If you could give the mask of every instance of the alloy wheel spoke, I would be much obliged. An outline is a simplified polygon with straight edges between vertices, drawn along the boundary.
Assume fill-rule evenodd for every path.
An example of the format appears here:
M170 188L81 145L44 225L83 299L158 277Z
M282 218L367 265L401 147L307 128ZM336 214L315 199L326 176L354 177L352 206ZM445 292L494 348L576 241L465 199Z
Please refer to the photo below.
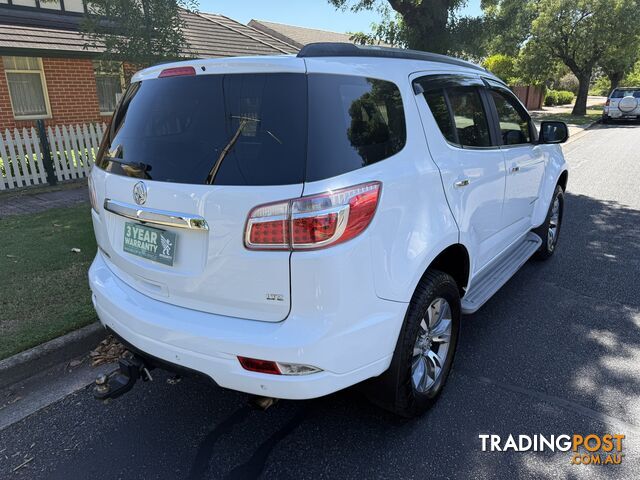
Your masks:
M433 328L438 322L441 318L444 310L444 306L448 304L442 299L438 297L431 305L429 309L429 328Z
M432 341L436 343L446 343L450 341L451 331L451 326L452 322L448 319L442 319L431 332L432 337Z
M420 323L420 327L421 331L418 334L419 336L423 336L427 334L429 330L428 324L427 320L423 318Z
M428 363L424 357L422 357L422 361L421 362L423 366L423 374L420 380L419 387L418 385L419 390L423 392L426 391L432 382L430 382L431 378L429 374Z
M437 353L430 349L427 353L427 358L432 365L431 365L433 369L434 373L434 381L437 376L442 368L443 364L442 360L438 355Z
M412 370L412 382L415 388L420 391L424 378L426 375L426 364L423 357L419 356L417 360L414 362Z

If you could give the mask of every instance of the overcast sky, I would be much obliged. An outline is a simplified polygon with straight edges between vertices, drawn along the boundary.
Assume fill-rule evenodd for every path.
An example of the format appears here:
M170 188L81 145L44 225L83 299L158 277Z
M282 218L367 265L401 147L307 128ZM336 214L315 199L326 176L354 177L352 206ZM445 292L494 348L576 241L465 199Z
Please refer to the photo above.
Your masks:
M336 11L327 0L200 0L200 11L222 14L246 24L252 19L257 19L340 32L369 31L370 24L379 20L377 13L364 11L359 13ZM463 10L463 14L480 15L480 0L468 0L468 6Z

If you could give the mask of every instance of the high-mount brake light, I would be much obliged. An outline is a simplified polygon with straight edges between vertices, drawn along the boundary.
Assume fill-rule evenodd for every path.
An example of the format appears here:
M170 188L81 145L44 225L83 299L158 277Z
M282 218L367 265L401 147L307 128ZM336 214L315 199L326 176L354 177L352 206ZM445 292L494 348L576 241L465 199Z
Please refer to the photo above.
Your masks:
M354 238L367 228L375 213L380 196L381 182L371 182L333 191L255 207L250 213L245 231L245 246L250 249L259 250L313 250L338 244Z
M192 76L196 75L196 71L194 67L190 66L186 66L182 67L175 67L162 70L158 77L159 78L171 77L180 76Z

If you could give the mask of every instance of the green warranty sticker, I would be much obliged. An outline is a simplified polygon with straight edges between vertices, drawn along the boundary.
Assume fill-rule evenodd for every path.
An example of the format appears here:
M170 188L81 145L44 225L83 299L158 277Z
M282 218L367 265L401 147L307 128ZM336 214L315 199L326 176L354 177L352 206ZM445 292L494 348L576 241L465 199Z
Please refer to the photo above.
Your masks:
M150 227L149 226L128 222L125 223L123 248L125 252L144 258L170 266L172 266L174 261L177 236L175 233Z

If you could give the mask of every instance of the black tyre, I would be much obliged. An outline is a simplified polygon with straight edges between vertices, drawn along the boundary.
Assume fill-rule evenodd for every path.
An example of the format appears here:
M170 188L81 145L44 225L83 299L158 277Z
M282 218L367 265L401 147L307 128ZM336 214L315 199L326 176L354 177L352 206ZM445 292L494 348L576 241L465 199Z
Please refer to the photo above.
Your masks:
M434 403L444 386L452 366L459 333L461 312L459 290L453 278L447 274L435 270L427 272L420 282L409 305L389 369L379 377L370 381L366 387L367 395L373 403L404 417L412 417L422 414Z
M602 123L605 124L609 124L610 122L610 117L606 116L603 116L602 119Z
M557 185L545 221L537 228L533 230L542 240L542 244L539 249L534 255L534 258L538 260L546 260L552 256L556 249L561 229L564 209L564 193L562 187Z

